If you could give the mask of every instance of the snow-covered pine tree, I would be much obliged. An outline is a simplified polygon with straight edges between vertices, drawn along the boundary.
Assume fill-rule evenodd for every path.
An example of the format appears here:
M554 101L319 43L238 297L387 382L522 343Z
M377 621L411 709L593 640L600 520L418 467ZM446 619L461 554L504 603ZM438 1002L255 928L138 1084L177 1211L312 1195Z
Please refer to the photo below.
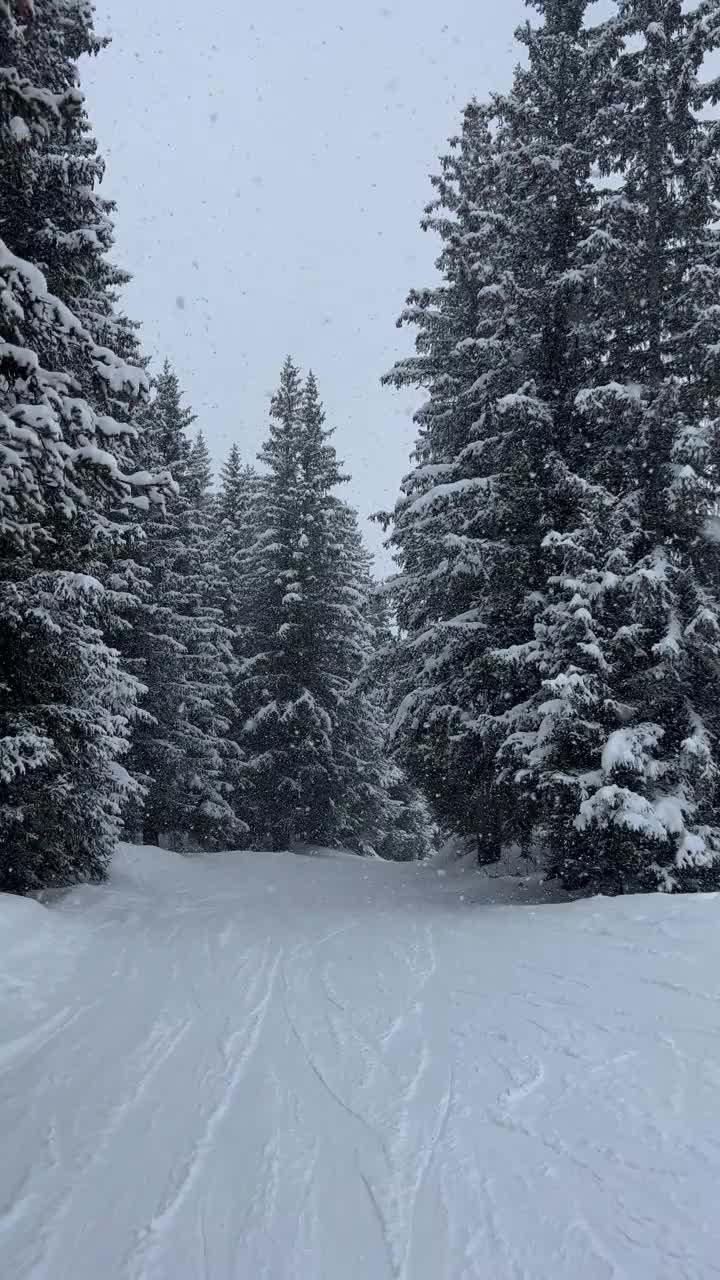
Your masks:
M237 655L242 654L237 632L245 621L245 597L241 561L253 538L250 516L257 473L252 466L243 464L239 447L234 443L220 471L220 486L215 509L216 530L215 541L215 552L222 579L222 610L225 623L233 632L235 637L234 645Z
M359 530L356 512L332 490L347 478L340 470L313 372L309 373L304 386L301 405L300 496L305 540L302 580L306 602L307 654L314 662L313 688L330 715L334 782L328 796L321 799L327 815L322 838L328 842L361 847L364 839L372 838L382 806L383 726L378 719L376 707L360 679L372 654L373 635L370 603L372 590L371 559ZM306 803L309 818L319 809L312 796Z
M502 441L499 435L487 446L479 442L484 407L498 388L507 391L514 385L506 356L510 344L496 341L495 318L502 300L497 251L507 225L496 198L492 109L472 102L464 113L462 129L433 182L437 195L426 211L423 227L438 234L443 244L437 264L443 282L433 289L413 290L399 322L417 326L416 355L398 363L385 379L388 384L423 388L428 397L416 416L419 430L412 472L405 478L393 518L392 540L399 570L390 585L399 629L398 641L389 648L385 678L391 681L395 708L391 734L398 760L425 792L437 816L448 828L477 834L480 854L492 858L499 840L499 823L495 820L499 798L493 793L495 745L479 727L493 706L493 695L484 670L484 651L496 637L491 611L487 607L489 529L482 517ZM519 591L506 610L511 623L522 595Z
M502 323L513 338L514 389L494 401L486 420L490 433L500 427L504 444L502 469L495 478L491 502L498 531L521 565L523 598L517 616L521 626L500 626L487 656L490 682L502 692L506 708L494 707L497 779L511 798L513 819L506 834L523 844L542 833L543 821L567 805L570 777L584 744L595 740L610 692L606 686L607 668L593 617L614 515L614 494L588 477L598 443L588 433L581 397L603 373L603 319L596 307L597 262L603 246L595 237L598 197L593 173L604 87L616 59L622 33L613 22L594 28L586 26L587 0L571 3L535 3L544 20L536 27L527 24L516 33L527 49L527 65L517 68L510 94L495 97L496 197L509 216L502 254ZM490 598L504 588L502 576L489 591Z
M220 484L218 498L218 511L220 521L226 520L234 527L238 528L243 525L251 499L252 483L257 474L254 467L248 464L243 464L239 446L234 443L231 447L226 461L220 469Z
M425 223L443 238L440 289L412 296L405 318L418 325L417 356L398 365L388 380L429 387L429 399L421 410L416 469L405 483L392 538L399 552L400 574L393 585L400 624L398 710L393 731L401 752L445 826L476 837L481 861L498 857L502 839L528 839L536 818L536 793L529 776L498 764L497 753L517 729L516 718L538 690L541 673L534 658L534 627L545 598L548 570L542 551L547 534L572 526L588 494L576 474L575 395L584 386L588 344L582 306L588 278L573 268L573 254L588 232L595 199L587 139L597 110L594 86L618 39L612 28L588 29L582 23L588 3L535 3L544 18L539 27L523 26L517 36L527 49L527 66L517 69L511 93L467 110L462 134L436 183L439 196Z
M618 25L625 43L602 87L606 107L598 121L594 150L610 180L584 251L594 279L593 313L602 365L578 399L588 454L586 480L601 497L595 520L562 551L542 650L551 656L545 717L538 728L534 753L542 752L540 781L554 803L547 805L551 867L568 886L594 891L709 888L720 883L720 829L718 825L717 685L720 653L720 605L717 592L717 550L703 535L718 504L719 280L718 197L720 193L717 125L703 118L703 107L718 100L716 81L703 82L703 64L720 42L720 5L710 0L689 11L676 0L621 0ZM594 669L594 687L580 681L588 666ZM557 651L565 646L563 671L557 665Z
M372 848L377 855L387 860L403 862L423 860L433 852L435 831L428 808L422 796L407 775L391 757L384 755L381 782L382 807L372 834Z
M232 634L224 623L221 610L221 571L214 553L214 503L209 456L202 434L192 442L186 434L196 419L183 402L177 377L167 361L154 384L154 396L142 416L142 440L147 468L162 466L171 469L181 491L168 500L164 514L151 513L143 523L143 539L136 552L140 568L136 585L138 599L119 644L124 660L148 688L142 704L144 715L134 734L130 765L147 790L141 818L146 843L157 843L163 833L210 847L228 847L241 841L245 828L236 813L239 750L230 735L233 667Z
M364 726L358 771L358 795L365 794L365 813L358 809L358 816L366 818L363 830L364 845L359 845L356 833L351 833L343 840L351 847L360 847L388 860L420 861L432 852L436 831L427 806L419 790L390 752L390 728L393 711L392 650L397 641L393 634L388 597L381 585L371 579L369 554L364 550L366 571L357 575L357 580L364 583L367 600L362 612L366 629L363 639L368 646L356 686L366 699L364 716L356 718Z
M218 498L218 509L221 519L227 519L235 524L244 511L244 488L242 482L243 465L240 449L237 443L233 443L230 449L226 460L222 465L220 471L220 488Z
M377 709L358 680L373 644L369 611L370 574L355 514L334 491L345 478L333 448L313 374L303 384L298 370L290 359L283 368L279 390L272 403L270 437L259 456L267 471L257 477L251 515L256 537L242 559L247 618L240 640L246 654L237 691L240 734L247 757L252 830L256 843L284 847L296 841L350 844L360 849L370 848L382 804L382 724Z
M108 508L125 518L132 509L162 503L165 478L122 470L123 441L133 433L121 420L126 406L144 394L144 374L97 341L62 299L52 294L41 271L0 241L0 646L3 654L0 703L0 884L18 890L103 875L120 828L120 810L133 785L121 764L136 694L134 683L119 671L116 655L106 647L96 625L106 605L102 584L64 564L57 551L70 535L82 545L109 541ZM6 211L22 203L23 174L37 169L49 139L72 129L80 101L77 89L54 80L52 58L27 59L28 26L33 6L0 5L0 184ZM48 6L43 17L56 34L68 16L68 6ZM73 371L83 369L82 385Z
M201 508L205 507L209 509L212 504L210 500L213 476L210 454L202 427L196 433L191 443L190 452L190 463L186 488L189 496L195 505Z
M96 56L109 41L98 38L93 30L93 6L85 0L43 0L42 7L37 6L33 21L25 26L23 42L18 49L17 71L21 78L41 68L45 87L55 93L66 94L72 115L72 128L48 129L29 154L21 135L17 141L13 199L7 204L6 237L19 255L41 267L52 292L64 299L95 339L129 358L137 358L136 327L118 310L117 292L130 278L107 258L114 244L113 216L115 204L98 193L105 171L87 115L78 79L77 63L80 56Z
M341 500L327 508L325 544L318 556L333 609L328 621L328 646L324 661L336 675L332 741L336 775L330 842L362 852L386 856L392 822L399 816L391 791L396 782L386 755L388 727L384 704L373 681L373 661L378 640L379 622L370 555L362 539L355 511ZM423 857L426 847L417 842L414 856ZM315 385L308 380L312 396Z
M279 389L272 401L270 433L258 457L266 469L257 482L252 511L255 538L243 560L248 614L242 637L245 656L236 698L250 785L250 827L256 842L286 849L298 839L323 839L335 777L332 747L332 717L320 653L322 608L326 601L314 571L312 553L323 536L322 511L333 488L342 476L332 451L319 454L320 474L304 477L304 463L316 464L305 444L303 386L299 370L288 357L282 371ZM309 499L313 510L305 511Z
M98 579L70 572L34 571L9 579L7 562L2 562L0 585L0 667L4 674L0 690L0 889L21 893L49 886L103 878L121 831L124 814L130 802L137 800L137 784L124 767L138 694L136 682L122 670L116 652L108 648L97 625L105 613L104 588Z
M32 147L21 131L11 131L0 183L13 184L12 198L4 198L6 238L18 255L41 269L51 292L62 299L96 342L137 367L144 365L137 338L137 329L118 308L118 291L130 278L106 257L114 245L113 204L98 194L104 171L79 87L77 61L81 55L97 55L108 41L99 39L93 31L93 7L85 0L43 0L42 5L26 7L22 36L17 43L16 77L42 80L45 90L67 101L67 114L49 114L47 127L32 134ZM53 528L52 564L99 576L106 588L103 598L103 626L116 635L135 581L122 543L133 540L133 520L118 522L111 497L105 523L99 527L92 513L78 512L71 527ZM92 368L81 354L70 368L71 351L65 350L62 360L93 409L122 423L131 420L135 399L115 396L102 386L99 398ZM117 434L113 449L127 471L138 471L133 434ZM55 349L43 350L39 334L37 352L41 362L53 367ZM122 581L113 562L119 551L126 571Z
M232 719L232 691L237 673L233 630L224 619L225 580L216 552L215 531L215 496L212 491L212 467L205 439L201 429L192 441L180 503L178 532L183 551L171 569L182 578L184 601L179 601L183 618L187 619L184 641L187 652L185 666L186 689L183 695L183 726L189 746L186 755L186 767L193 766L189 775L189 794L197 801L189 829L194 838L209 847L234 847L244 838L247 827L236 811L242 800L239 784L240 749L230 734Z

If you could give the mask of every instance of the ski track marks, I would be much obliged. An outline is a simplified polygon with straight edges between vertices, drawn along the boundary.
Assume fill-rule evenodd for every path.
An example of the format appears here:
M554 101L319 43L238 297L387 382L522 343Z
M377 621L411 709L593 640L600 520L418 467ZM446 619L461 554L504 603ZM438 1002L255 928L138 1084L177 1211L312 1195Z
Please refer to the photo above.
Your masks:
M0 1123L5 1139L0 1174L0 1272L15 1280L554 1280L710 1280L720 1276L720 1238L715 1201L720 1175L720 1119L716 1102L720 1071L720 898L634 899L540 906L490 904L498 885L482 880L346 857L236 854L194 859L124 846L108 886L76 890L47 909L0 899L10 918L8 966L0 992Z
M281 950L269 961L267 957L269 947L249 985L249 1001L255 1002L238 1029L227 1032L220 1044L221 1070L219 1074L217 1100L208 1114L187 1158L181 1168L174 1174L169 1192L150 1222L140 1231L137 1248L131 1256L127 1269L129 1280L144 1280L153 1274L154 1266L172 1229L175 1220L202 1176L206 1162L232 1104L247 1065L256 1050L271 1001L276 977L282 958ZM205 1232L203 1254L207 1254Z

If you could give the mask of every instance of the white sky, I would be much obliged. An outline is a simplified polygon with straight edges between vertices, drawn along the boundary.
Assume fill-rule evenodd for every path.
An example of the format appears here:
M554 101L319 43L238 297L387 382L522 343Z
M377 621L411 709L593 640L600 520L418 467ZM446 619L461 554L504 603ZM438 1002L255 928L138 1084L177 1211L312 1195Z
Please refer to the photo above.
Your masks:
M97 0L98 30L113 36L113 45L83 71L91 118L108 166L104 190L118 200L116 259L135 274L126 301L128 312L143 323L145 347L155 358L170 357L219 462L235 439L250 460L266 432L268 401L286 353L316 372L338 450L354 477L347 494L363 515L393 505L414 439L413 398L379 386L380 376L412 346L412 332L394 327L409 287L431 283L437 242L418 228L430 190L429 178L468 98L507 85L519 52L512 33L527 11L522 0L195 0ZM382 533L372 525L367 538L379 551Z

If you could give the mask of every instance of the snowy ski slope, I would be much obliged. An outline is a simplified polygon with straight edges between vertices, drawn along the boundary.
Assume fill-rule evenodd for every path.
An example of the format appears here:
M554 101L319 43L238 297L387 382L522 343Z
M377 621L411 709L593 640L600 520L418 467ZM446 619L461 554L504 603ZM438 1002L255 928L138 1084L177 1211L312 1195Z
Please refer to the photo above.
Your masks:
M720 900L649 897L536 906L491 904L492 881L353 858L234 853L198 859L124 847L108 886L76 890L51 906L0 897L0 1274L4 1280L645 1280L709 1280L720 1272Z

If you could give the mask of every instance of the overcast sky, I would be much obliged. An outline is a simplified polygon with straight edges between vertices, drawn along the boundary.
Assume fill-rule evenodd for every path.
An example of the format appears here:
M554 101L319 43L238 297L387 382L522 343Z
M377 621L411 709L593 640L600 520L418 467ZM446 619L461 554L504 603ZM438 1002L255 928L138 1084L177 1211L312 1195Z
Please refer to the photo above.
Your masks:
M393 504L413 444L412 397L379 387L380 376L411 346L412 333L394 328L408 288L432 282L437 243L417 226L430 191L429 178L468 98L508 84L518 53L512 33L526 12L523 0L218 0L97 0L98 30L113 37L113 45L83 70L91 117L108 167L104 190L118 200L116 259L136 277L125 299L129 313L143 323L145 347L155 358L170 357L219 462L235 439L248 460L254 455L266 431L268 402L286 353L316 372L338 450L354 477L348 494L363 516ZM374 526L367 535L378 551L382 533Z

